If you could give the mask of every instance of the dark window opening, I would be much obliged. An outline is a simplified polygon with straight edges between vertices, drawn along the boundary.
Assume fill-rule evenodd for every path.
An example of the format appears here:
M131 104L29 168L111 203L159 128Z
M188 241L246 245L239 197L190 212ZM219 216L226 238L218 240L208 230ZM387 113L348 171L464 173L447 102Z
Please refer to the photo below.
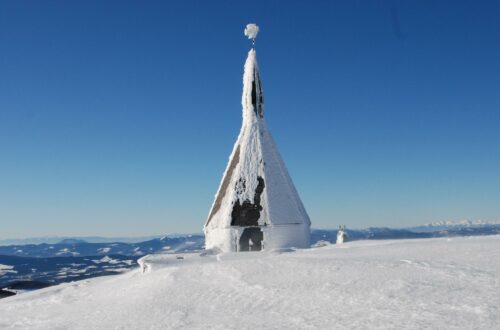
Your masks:
M263 233L261 229L256 227L249 228L245 228L240 238L239 243L239 251L243 252L250 251L261 251L262 249Z
M262 86L260 78L258 72L254 70L254 78L252 82L252 94L251 92L252 100L252 106L253 104L255 114L261 117L262 119L263 115L263 99ZM257 96L257 80L258 82L259 96L258 98Z
M258 109L257 108L257 100L256 89L256 85L255 78L252 82L252 104L254 108L255 113L257 114Z
M239 199L234 203L233 208L231 215L232 219L231 224L233 226L240 226L245 227L254 226L258 226L258 221L260 217L260 212L263 208L260 203L261 203L261 195L264 189L265 185L263 177L257 177L258 183L255 192L254 199L254 203L249 202L251 201L245 200L241 205Z
M260 94L260 98L259 102L260 100L259 114L262 118L263 116L263 106L264 102L262 88L262 84L260 80L260 76L259 78L259 82Z

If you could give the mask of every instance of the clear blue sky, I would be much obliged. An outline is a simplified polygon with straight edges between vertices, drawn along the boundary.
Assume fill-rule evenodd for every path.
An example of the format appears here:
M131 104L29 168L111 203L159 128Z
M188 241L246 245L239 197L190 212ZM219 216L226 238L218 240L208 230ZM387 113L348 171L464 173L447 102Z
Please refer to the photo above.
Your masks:
M0 6L0 239L48 235L137 235L201 231L241 123L241 96L243 64L250 44L243 34L244 25L254 21L262 28L256 45L266 95L266 118L315 228L332 228L343 222L349 227L386 226L400 227L442 220L476 219L500 221L500 1L82 1L1 1Z

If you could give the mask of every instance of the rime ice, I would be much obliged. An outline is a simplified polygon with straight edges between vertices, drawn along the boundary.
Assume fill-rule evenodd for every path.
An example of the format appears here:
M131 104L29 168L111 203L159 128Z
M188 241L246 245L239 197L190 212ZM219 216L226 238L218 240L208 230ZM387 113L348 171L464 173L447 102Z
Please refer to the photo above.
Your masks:
M308 216L267 127L264 117L264 98L255 49L250 49L244 68L242 101L243 113L243 121L241 130L234 147L221 183L204 228L207 249L218 249L225 252L232 251L255 251L291 247L305 248L309 246L310 221ZM250 24L245 31L246 35L255 37L259 27Z
M247 24L247 25L244 31L245 36L249 37L247 38L250 39L254 39L256 38L259 31L259 27L255 24L251 23L252 24Z

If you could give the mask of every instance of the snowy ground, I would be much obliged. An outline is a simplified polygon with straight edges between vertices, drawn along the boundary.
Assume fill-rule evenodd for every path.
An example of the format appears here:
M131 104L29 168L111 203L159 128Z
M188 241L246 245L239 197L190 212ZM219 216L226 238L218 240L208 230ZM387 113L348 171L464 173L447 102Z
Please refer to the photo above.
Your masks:
M500 236L477 237L382 241L361 241L287 253L247 253L200 257L188 254L182 261L170 256L152 258L149 264L150 271L144 273L139 269L120 275L64 284L0 300L0 328L73 329L125 329L191 328L195 329L242 328L287 329L327 328L390 329L500 329Z

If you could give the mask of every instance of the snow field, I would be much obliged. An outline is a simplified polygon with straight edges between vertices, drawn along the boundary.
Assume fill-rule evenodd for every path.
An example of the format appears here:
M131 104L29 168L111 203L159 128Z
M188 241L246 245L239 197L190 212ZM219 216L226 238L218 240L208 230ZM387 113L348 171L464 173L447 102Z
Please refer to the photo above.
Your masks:
M361 241L291 252L265 252L231 253L201 257L191 254L180 260L173 256L156 255L144 259L151 271L144 273L139 269L120 275L64 284L0 300L0 328L4 329L160 329L180 328L199 329L248 329L252 328L275 329L462 329L497 329L500 322L500 235L487 237L447 238L415 240Z

